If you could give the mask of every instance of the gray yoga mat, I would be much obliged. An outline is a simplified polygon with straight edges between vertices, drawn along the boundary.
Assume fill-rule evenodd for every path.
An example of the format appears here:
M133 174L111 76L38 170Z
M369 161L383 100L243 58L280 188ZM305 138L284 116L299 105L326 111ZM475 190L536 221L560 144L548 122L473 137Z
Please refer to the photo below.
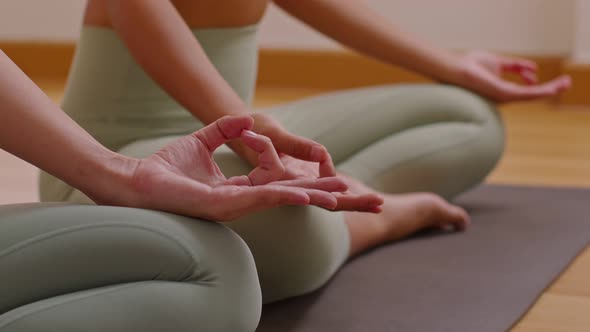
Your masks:
M265 306L258 332L320 332L374 331L461 332L465 331L492 332L505 331L515 324L549 285L590 242L590 190L534 188L499 186L483 186L459 198L457 202L469 210L473 220L473 226L465 233L424 233L410 239L378 248L351 261L321 290L309 295Z

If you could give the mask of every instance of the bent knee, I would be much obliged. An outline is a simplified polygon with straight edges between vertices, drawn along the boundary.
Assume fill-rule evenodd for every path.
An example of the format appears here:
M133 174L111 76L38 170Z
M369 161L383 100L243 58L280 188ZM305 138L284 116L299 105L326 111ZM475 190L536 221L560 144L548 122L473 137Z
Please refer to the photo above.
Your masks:
M400 108L405 107L406 111L400 119L392 116L392 121L406 121L406 130L443 124L453 124L471 126L478 128L476 139L483 138L487 143L483 148L490 157L497 157L502 153L504 145L504 128L500 113L494 103L475 93L457 86L445 85L419 84L421 85L408 85L388 87L380 87L381 92L388 91L388 102L393 112Z
M363 166L366 160L352 160L345 167L364 176L366 182L375 188L394 193L421 191L434 192L449 199L481 183L492 170L500 159L504 150L504 129L500 115L493 103L469 91L454 86L443 86L426 85L407 87L407 91L425 97L414 107L416 119L408 129L374 145L362 156L370 159L381 160L384 168L375 173ZM390 155L382 152L390 150L397 153Z
M241 295L256 299L260 297L254 261L247 247L238 236L221 225L153 211L123 208L67 205L43 205L0 210L3 221L0 227L0 233L7 237L2 239L0 270L9 272L0 277L0 281L6 291L0 301L0 313L23 305L65 294L120 284L154 280L195 283L212 283L223 286ZM39 282L39 276L43 276L43 282Z
M447 112L454 113L452 116L457 118L458 121L479 125L485 133L488 139L492 139L503 146L504 138L504 127L501 115L494 103L475 93L458 87L448 86L441 86L440 89L442 89L446 100L442 103Z
M458 87L450 86L436 86L440 99L441 111L447 112L449 122L454 122L463 123L469 126L474 125L476 130L469 135L469 143L471 152L469 154L471 162L476 164L475 167L481 169L481 174L488 174L500 159L504 151L505 145L505 131L501 115L494 103L475 93Z
M349 245L348 231L340 213L331 212L315 207L283 207L255 214L229 224L246 242L254 255L262 289L264 304L311 292L319 288L328 281L348 257Z

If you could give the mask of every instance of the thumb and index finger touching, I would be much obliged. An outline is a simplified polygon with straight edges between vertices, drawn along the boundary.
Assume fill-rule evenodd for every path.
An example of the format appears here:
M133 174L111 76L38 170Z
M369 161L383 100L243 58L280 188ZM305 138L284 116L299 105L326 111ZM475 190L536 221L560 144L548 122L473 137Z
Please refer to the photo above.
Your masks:
M276 149L282 153L289 155L295 158L311 162L315 162L319 163L320 177L330 177L336 175L336 171L331 157L327 149L322 145L310 139L291 134L285 131L286 132L275 133L271 138Z
M538 71L538 67L535 62L526 59L510 57L502 57L500 62L502 72L510 72L519 75L527 85L524 86L508 82L503 82L501 89L503 93L508 100L524 100L554 96L568 89L572 84L570 76L564 75L560 76L550 81L543 83L539 83L537 75Z

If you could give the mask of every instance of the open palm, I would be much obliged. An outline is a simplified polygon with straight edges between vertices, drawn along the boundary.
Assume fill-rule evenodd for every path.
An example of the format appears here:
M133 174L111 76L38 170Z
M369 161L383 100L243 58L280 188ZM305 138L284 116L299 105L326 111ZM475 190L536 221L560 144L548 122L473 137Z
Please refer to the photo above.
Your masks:
M225 117L190 135L180 138L147 158L140 160L135 169L133 177L133 185L138 194L135 206L167 211L180 214L214 220L231 220L252 212L282 205L306 205L311 203L310 197L314 197L314 204L329 208L336 208L336 198L330 192L344 191L347 187L342 180L332 177L315 180L278 181L283 177L284 169L271 142L267 137L250 132L254 120L247 115L237 117ZM214 150L231 139L242 139L246 145L259 153L259 165L246 176L226 178L212 158Z

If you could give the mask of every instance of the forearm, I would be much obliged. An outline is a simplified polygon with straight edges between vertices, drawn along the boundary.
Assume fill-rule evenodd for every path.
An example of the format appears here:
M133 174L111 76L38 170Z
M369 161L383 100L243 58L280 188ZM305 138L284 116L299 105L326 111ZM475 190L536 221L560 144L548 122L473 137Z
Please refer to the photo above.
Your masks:
M203 122L208 124L226 115L242 115L248 110L245 105L210 62L197 40L170 1L154 0L109 0L107 6L113 27L125 43L132 55L145 71L165 90L176 100Z
M180 15L169 1L155 0L109 0L107 4L112 25L142 68L171 96L204 123L208 124L226 115L242 115L249 112L248 108L218 72L209 60L195 37ZM251 160L254 156L245 156L250 153L240 141L227 144L243 157Z
M388 63L397 65L440 81L454 83L460 76L457 56L453 53L430 45L406 33L372 9L361 0L274 0L276 4L297 18L326 35L355 50Z
M105 186L111 186L110 190L117 190L118 183L122 185L127 179L129 167L133 165L133 160L117 155L101 145L54 104L4 53L0 51L0 114L0 148L5 150L33 164L70 184L91 196L95 196L100 191L106 190Z

